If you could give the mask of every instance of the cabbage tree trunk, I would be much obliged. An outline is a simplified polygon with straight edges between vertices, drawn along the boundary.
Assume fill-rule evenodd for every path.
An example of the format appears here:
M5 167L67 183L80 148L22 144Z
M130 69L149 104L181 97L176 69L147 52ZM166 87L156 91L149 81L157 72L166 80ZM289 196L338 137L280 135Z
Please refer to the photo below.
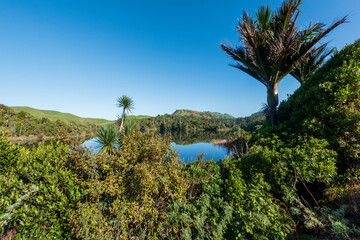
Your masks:
M123 110L123 114L122 115L120 127L119 132L120 134L122 132L124 123L125 113L125 107Z

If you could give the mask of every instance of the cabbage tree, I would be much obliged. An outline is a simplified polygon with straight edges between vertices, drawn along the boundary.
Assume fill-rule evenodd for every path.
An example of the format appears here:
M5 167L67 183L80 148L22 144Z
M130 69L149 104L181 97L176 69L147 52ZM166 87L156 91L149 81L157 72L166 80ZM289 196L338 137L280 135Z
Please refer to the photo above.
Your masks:
M121 132L122 131L124 127L124 123L125 113L131 113L134 108L134 101L129 97L125 95L123 95L117 99L117 105L119 108L123 108L123 110L122 114L120 127L119 132Z

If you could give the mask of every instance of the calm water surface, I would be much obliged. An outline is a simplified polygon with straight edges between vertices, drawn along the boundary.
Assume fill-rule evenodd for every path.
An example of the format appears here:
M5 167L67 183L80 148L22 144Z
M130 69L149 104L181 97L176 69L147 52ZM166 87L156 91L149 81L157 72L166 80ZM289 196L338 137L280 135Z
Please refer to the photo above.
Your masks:
M172 142L172 146L179 152L179 157L184 160L185 163L189 163L191 161L196 160L198 155L202 153L206 153L204 160L209 160L213 159L214 161L218 161L232 155L232 153L228 151L228 149L222 146L216 145L210 143L198 142L200 143L196 143L187 145L180 145Z
M188 163L193 160L196 160L198 155L202 153L206 154L204 159L209 160L213 159L214 161L218 161L232 155L232 153L228 151L225 147L208 143L201 142L192 144L185 145L177 144L173 142L172 145L179 153L179 157L186 163ZM92 138L84 142L82 145L86 147L91 149L94 153L96 153L100 150L96 143L95 138Z
M81 145L88 148L92 150L93 153L97 153L101 150L100 149L97 142L96 143L96 138L92 138L90 139L89 139L83 142Z

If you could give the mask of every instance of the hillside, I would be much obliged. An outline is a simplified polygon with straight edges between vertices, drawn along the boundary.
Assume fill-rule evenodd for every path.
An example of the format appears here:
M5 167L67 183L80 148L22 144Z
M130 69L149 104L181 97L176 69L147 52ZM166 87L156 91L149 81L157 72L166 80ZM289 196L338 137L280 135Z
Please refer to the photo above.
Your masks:
M51 120L61 120L65 122L73 122L81 124L88 124L103 125L108 124L114 122L105 119L89 118L84 118L68 113L63 113L58 111L48 110L41 110L29 107L21 106L17 106L13 107L10 107L17 113L21 111L27 112L34 116L34 117L43 118L47 118Z
M139 120L151 118L151 116L145 115L129 115L125 117L132 120Z
M177 110L171 115L176 116L190 116L207 118L220 119L234 119L236 118L228 114L223 114L216 112L205 111L203 112L196 111L184 109L179 109L181 110Z
M62 121L61 119L51 120L43 115L41 116L34 116L29 112L20 110L16 113L13 108L8 107L0 103L0 136L5 136L14 141L30 141L35 140L35 141L47 139L76 137L93 135L96 131L98 127L94 124L82 124L76 121L68 122ZM29 109L23 108L25 110Z

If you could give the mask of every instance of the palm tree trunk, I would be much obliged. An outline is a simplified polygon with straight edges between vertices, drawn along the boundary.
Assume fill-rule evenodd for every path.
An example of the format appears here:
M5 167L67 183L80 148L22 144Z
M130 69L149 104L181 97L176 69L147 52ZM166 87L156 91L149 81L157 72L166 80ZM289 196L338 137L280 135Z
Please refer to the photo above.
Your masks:
M269 107L270 113L271 125L273 126L278 124L278 122L276 108L278 104L278 94L277 85L273 85L275 86L269 86L267 89L267 102Z
M124 122L125 114L125 108L124 108L122 116L121 123L120 127L119 132L122 132Z

